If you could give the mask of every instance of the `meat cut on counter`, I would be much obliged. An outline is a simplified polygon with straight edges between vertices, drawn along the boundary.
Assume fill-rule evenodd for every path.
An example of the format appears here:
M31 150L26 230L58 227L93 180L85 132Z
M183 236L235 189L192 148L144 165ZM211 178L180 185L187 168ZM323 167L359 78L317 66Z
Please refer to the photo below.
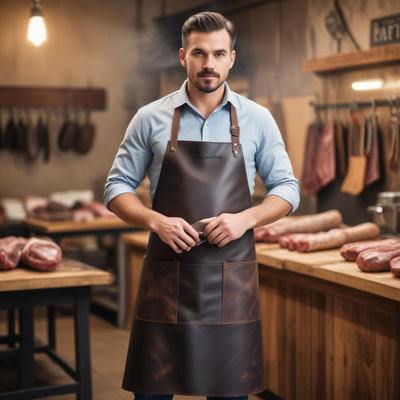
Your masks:
M21 257L22 250L26 243L28 239L21 237L10 236L0 240L0 270L6 270L15 268L19 264Z
M37 238L31 238L29 239L21 237L10 236L0 240L0 270L7 270L15 268L20 264L20 261L27 266L37 270L48 271L56 269L62 260L62 250L57 244L50 240L46 240Z
M55 243L51 241L37 238L30 238L26 243L22 251L21 259L24 264L34 269L44 271L48 271L56 269L62 260L62 252L59 246Z
M340 253L342 257L349 261L355 261L360 253L364 251L381 247L384 245L400 243L400 240L396 239L385 239L387 240L367 241L363 241L351 243L346 244L341 247Z
M374 239L378 237L380 233L379 227L373 223L368 222L351 227L338 229L332 229L321 234L310 235L305 238L300 240L297 246L297 250L300 252L306 252L336 248L348 243L363 240Z
M322 231L327 231L331 229L339 227L343 221L341 213L337 210L330 210L325 212L316 214L301 216L291 219L279 220L274 223L259 228L255 228L255 238L266 242L278 242L279 238L285 235L297 233L316 233ZM259 235L258 230L262 230L263 234Z
M391 261L397 257L400 257L400 243L396 244L390 244L386 245L373 249L368 250L361 252L357 258L356 263L360 270L368 272L389 271Z

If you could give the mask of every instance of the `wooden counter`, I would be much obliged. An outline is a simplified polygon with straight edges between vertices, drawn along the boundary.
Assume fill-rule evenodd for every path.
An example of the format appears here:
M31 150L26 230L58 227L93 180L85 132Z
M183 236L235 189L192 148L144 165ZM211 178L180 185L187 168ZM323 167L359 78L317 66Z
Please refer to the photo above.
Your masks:
M90 299L91 286L111 283L112 278L111 274L74 260L65 258L55 271L39 271L20 266L14 269L0 271L0 311L7 310L7 335L0 337L0 343L7 344L8 348L0 350L0 356L5 357L14 357L12 364L17 360L17 387L0 387L0 399L29 399L76 393L77 398L92 400L92 390L89 325ZM75 355L75 364L56 351L56 317L55 306L64 304L73 304ZM35 377L35 353L41 353L47 356L73 379L67 383L36 386ZM34 309L38 307L47 307L47 342L35 337L34 321ZM18 308L19 331L16 335L15 312ZM11 361L7 361L5 365L11 365Z
M347 262L341 257L338 249L303 254L282 249L277 244L257 243L256 248L259 265L260 299L262 318L265 371L268 390L285 399L400 399L400 348L399 344L400 334L399 304L400 298L400 280L389 272L367 273L360 271L354 262ZM131 295L127 305L129 330L132 320L133 306L139 281L141 266L148 238L148 231L122 235L122 240L127 246L127 277Z
M118 218L96 218L91 221L86 221L78 222L70 220L66 221L48 221L35 218L25 218L23 221L25 228L44 233L52 233L84 231L91 231L111 229L132 229L132 227L120 219Z

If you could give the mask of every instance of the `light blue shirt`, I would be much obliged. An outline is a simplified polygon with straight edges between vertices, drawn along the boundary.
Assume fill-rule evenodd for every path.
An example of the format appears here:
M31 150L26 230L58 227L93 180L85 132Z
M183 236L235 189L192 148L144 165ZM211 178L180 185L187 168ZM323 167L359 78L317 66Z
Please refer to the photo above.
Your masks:
M181 113L178 140L227 142L231 142L230 102L236 107L240 129L240 140L243 150L249 187L251 195L254 191L256 170L257 170L267 192L266 196L275 195L284 199L292 205L291 214L298 208L300 197L298 181L294 176L290 161L278 127L269 110L250 100L230 90L225 82L225 94L222 102L207 119L190 103L186 89L187 79L178 91L172 93L139 109L131 121L116 156L105 185L104 200L107 207L111 200L124 193L136 194L136 189L144 178L147 171L150 182L150 196L153 200L166 147L171 135L173 112L176 107L181 106Z

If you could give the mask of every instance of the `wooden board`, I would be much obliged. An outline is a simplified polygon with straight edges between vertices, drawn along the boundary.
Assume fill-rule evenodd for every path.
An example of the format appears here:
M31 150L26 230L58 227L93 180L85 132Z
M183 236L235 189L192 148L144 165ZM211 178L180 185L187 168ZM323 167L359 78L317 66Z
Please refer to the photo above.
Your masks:
M312 266L343 261L343 257L339 253L339 249L337 249L306 253L300 253L296 251L291 251L287 249L280 248L278 244L272 244L266 243L262 245L257 244L256 247L257 258L260 264L280 269L289 269L295 272L303 273L302 271Z
M316 96L297 96L299 97L283 98L281 100L284 120L285 134L285 142L286 150L289 156L292 166L294 175L299 181L300 186L301 184L301 180L304 162L304 157L307 135L307 126L315 120L315 115L313 107L309 106L311 101L316 102Z
M338 54L306 60L302 60L302 72L313 72L319 74L326 74L330 73L354 70L359 70L365 68L380 67L384 66L400 64L400 44L392 44L364 50L359 50L351 52Z
M142 232L128 233L121 235L121 241L126 244L134 246L139 248L146 249L150 234L150 232L148 231L144 231Z
M27 267L18 267L12 270L6 270L0 271L0 291L10 291L55 288L83 286L102 285L112 283L112 275L106 272L90 266L81 262L64 257L63 261L57 269L53 271L39 271L31 269Z
M394 276L390 271L371 273L361 271L354 262L341 261L343 262L325 265L314 266L303 272L302 273L332 282L333 282L380 296L397 301L400 301L400 279Z
M92 221L83 222L67 221L47 221L34 218L27 218L23 220L25 228L31 229L46 233L52 233L80 231L85 231L109 229L132 229L133 227L118 218L96 218Z

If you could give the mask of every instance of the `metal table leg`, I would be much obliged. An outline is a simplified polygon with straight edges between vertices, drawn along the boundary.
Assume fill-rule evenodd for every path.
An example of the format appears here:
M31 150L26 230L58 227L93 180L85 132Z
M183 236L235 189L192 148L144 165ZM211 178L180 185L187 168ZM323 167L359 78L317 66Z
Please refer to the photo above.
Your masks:
M34 331L33 308L29 307L23 307L19 309L20 342L19 357L19 380L18 385L19 389L30 389L34 387Z
M15 310L10 308L7 312L8 318L8 327L7 331L8 337L8 347L10 348L14 348L15 346L16 341L15 326Z
M80 389L77 395L77 400L92 400L92 394L91 366L90 355L90 335L89 326L90 296L90 287L80 287L75 289L74 315L75 327L75 335L76 367Z
M54 306L48 306L47 309L47 313L48 327L47 325L48 331L48 343L50 347L54 350L56 349L56 330L55 317L55 313L56 311Z
M117 232L117 271L118 293L118 305L117 324L118 328L122 329L125 328L126 314L126 248L125 243L121 241L122 232Z

